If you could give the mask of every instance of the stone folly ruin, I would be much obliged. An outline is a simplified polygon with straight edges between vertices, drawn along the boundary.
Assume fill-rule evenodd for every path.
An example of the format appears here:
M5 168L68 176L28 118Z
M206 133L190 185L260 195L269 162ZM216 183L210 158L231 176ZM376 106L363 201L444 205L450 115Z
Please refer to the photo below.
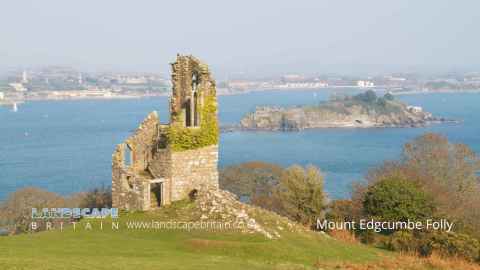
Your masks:
M216 87L207 65L192 56L177 55L176 62L172 64L172 94L170 102L170 124L161 124L157 112L152 112L140 125L133 135L117 146L112 158L112 191L113 207L130 210L151 210L169 204L174 201L181 200L195 195L200 189L208 188L218 189L218 140L219 134L217 114Z

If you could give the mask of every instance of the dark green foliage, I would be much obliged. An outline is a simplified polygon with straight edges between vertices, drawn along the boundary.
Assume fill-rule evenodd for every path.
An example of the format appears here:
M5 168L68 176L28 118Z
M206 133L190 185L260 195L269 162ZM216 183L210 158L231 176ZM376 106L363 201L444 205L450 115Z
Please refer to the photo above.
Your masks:
M363 93L356 95L352 97L343 97L343 99L338 99L323 103L319 104L316 108L316 110L325 110L342 114L348 114L350 113L349 109L354 106L358 106L362 107L365 113L379 114L383 114L388 115L393 113L396 114L402 113L406 109L404 104L400 102L394 100L393 95L387 94L383 97L378 97L374 91L370 90ZM306 107L306 110L315 110L315 107Z
M396 178L383 180L369 187L363 199L363 207L366 215L373 218L383 221L410 221L422 220L426 218L431 218L434 212L434 206L432 200L420 189L412 182Z
M387 102L385 98L378 98L377 103L380 107L385 107L387 106Z
M371 104L375 103L377 101L377 97L376 93L372 90L369 90L364 93L359 94L355 96L354 97L355 100L362 101Z
M384 96L384 99L388 101L393 101L395 99L394 95L390 93L386 93Z

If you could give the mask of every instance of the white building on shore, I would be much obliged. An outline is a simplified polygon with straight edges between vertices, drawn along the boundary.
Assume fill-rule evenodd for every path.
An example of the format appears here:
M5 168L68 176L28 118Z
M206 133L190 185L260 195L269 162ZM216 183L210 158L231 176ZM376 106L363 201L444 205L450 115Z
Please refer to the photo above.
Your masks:
M357 82L357 86L361 88L363 88L374 87L375 85L372 81L364 80L360 80L358 81Z
M28 83L28 77L27 72L25 69L22 74L22 83Z
M19 92L23 92L27 91L27 87L26 89L22 83L11 83L9 84L15 91Z

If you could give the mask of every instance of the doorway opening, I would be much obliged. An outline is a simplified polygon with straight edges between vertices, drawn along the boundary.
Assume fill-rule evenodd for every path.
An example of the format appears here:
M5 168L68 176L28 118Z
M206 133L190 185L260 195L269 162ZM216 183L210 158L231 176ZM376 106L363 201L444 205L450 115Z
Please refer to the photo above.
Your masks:
M163 183L154 183L150 184L150 198L151 208L157 208L162 206L163 196Z

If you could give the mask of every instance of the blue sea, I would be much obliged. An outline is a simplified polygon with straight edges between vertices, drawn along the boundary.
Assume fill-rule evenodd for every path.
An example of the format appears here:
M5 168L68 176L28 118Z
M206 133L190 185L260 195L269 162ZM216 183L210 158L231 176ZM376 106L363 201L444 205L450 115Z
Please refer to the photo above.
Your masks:
M118 100L48 101L28 102L19 106L18 112L12 112L10 108L0 106L0 200L21 187L34 186L62 194L68 194L104 185L111 185L111 155L116 144L122 142L138 125L150 111L158 110L162 122L168 122L168 97L159 98ZM237 132L221 134L220 151L220 167L248 161L259 160L287 166L294 164L312 164L318 166L325 174L325 188L332 198L348 197L352 181L361 181L368 170L380 165L385 161L398 158L405 143L426 132L434 132L446 135L452 142L465 143L480 154L480 94L470 93L451 94L420 94L397 97L410 104L420 106L438 116L461 120L461 124L441 124L420 128L360 129L322 129L288 133L260 132ZM328 99L334 90L288 92L278 91L253 92L248 94L219 97L219 116L222 124L237 123L245 113L253 110L258 105L287 105L314 104Z

